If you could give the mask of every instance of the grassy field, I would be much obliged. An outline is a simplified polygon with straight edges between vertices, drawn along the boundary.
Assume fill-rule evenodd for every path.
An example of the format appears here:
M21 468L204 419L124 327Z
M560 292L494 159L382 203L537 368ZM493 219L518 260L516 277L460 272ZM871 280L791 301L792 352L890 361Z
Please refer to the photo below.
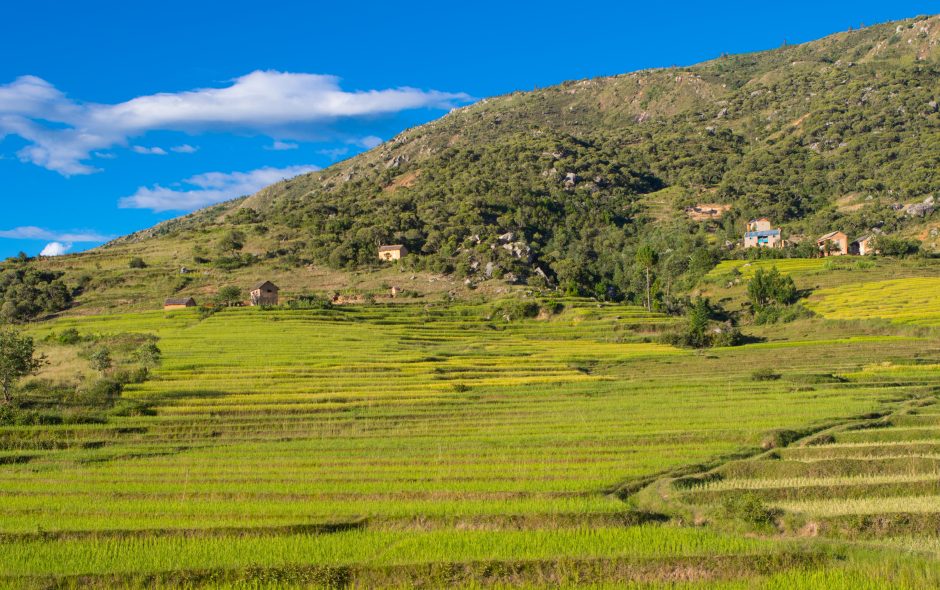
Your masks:
M626 306L567 299L562 312L546 318L505 322L489 306L465 303L345 306L326 310L229 309L204 318L193 310L63 318L31 328L38 338L73 327L83 335L155 334L165 358L153 377L123 393L149 411L100 423L0 427L0 584L18 587L115 587L570 586L614 584L788 588L857 587L860 580L880 579L897 587L928 587L939 579L932 560L906 550L918 530L898 529L873 546L848 543L845 534L811 538L785 534L744 535L732 526L688 527L716 517L684 515L697 502L720 507L720 497L744 490L763 495L768 506L821 524L876 513L916 497L919 519L940 513L935 473L930 399L940 383L936 360L940 340L902 327L863 333L846 324L809 320L782 328L762 343L701 353L656 344L654 336L676 320ZM857 464L869 447L878 459L871 469L813 471L788 453L849 453ZM729 469L736 474L681 491L681 502L648 502L649 491L711 469ZM897 415L889 429L841 429L822 445L788 445L772 460L763 451L846 426L874 414ZM823 489L905 489L885 498L827 495ZM764 382L753 377L761 369L779 370L779 379ZM47 350L67 360L70 347L47 343ZM873 574L885 560L897 560L898 568ZM778 491L802 488L820 493L788 495Z

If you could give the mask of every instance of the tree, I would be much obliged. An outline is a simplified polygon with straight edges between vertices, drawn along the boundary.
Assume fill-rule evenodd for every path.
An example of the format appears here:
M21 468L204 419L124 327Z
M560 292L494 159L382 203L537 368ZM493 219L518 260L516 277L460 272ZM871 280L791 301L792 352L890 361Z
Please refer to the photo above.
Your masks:
M231 230L222 236L219 243L219 249L224 252L230 252L234 257L244 246L244 235L242 232L235 230Z
M768 271L758 269L748 284L748 294L753 308L756 312L770 305L789 305L797 300L797 289L791 276L779 274L778 268L774 267Z
M144 367L151 368L158 366L161 360L162 352L154 342L148 342L139 347L135 352L134 355L137 361Z
M113 366L112 358L110 352L107 348L101 348L93 352L89 360L93 369L101 372L105 372Z
M225 286L219 290L217 297L219 304L228 307L238 304L242 301L242 292L237 286Z
M711 308L707 299L698 296L688 313L688 318L689 322L688 331L690 344L698 348L706 347L708 344L707 332L712 312Z
M635 257L636 262L645 270L646 290L646 307L647 311L652 311L651 289L652 287L652 272L658 260L658 253L650 246L644 243L637 251Z
M4 403L9 404L12 400L12 391L18 380L23 377L35 374L47 361L44 355L36 356L33 338L23 335L12 329L0 330L0 387L2 391Z

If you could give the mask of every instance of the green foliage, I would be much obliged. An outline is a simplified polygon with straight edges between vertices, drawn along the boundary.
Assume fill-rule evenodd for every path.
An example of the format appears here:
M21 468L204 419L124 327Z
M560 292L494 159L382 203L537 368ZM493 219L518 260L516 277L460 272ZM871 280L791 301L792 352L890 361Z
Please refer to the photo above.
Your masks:
M728 517L741 520L752 526L765 527L773 525L779 512L766 506L760 497L753 493L742 493L740 494L730 494L722 498L722 507Z
M19 265L0 270L0 321L19 322L34 318L41 314L57 312L67 308L72 300L72 293L60 279L63 273L42 271L31 267Z
M773 381L781 379L781 374L777 373L777 372L770 368L763 368L755 370L751 374L751 378L755 381Z
M328 309L332 307L332 303L330 299L313 294L301 294L287 302L287 306L291 309Z
M504 300L497 302L492 308L490 316L500 318L507 322L527 318L532 318L537 317L541 309L538 303L534 301L516 300Z
M142 269L147 267L145 261L140 257L132 257L128 263L128 267L132 269Z
M748 296L755 314L768 306L777 305L789 305L797 300L797 290L792 277L780 273L774 266L769 271L759 268L748 283Z
M232 257L237 257L238 254L244 246L245 236L241 231L235 230L229 230L221 237L218 243L218 248L221 253L230 253Z
M107 371L113 367L113 361L111 353L108 349L102 347L92 352L89 358L90 364L93 369L102 373Z
M743 342L743 337L739 330L728 322L715 321L717 316L722 315L723 311L718 307L713 307L707 298L697 297L686 310L686 323L683 329L665 333L659 340L664 343L682 347L697 348L736 346Z
M217 303L222 306L228 307L240 304L243 300L243 295L242 291L238 286L230 285L221 288L216 296Z
M66 345L73 345L81 342L82 336L76 328L67 328L56 336L56 340L59 344Z
M162 353L158 346L153 342L147 342L139 347L134 353L134 357L136 361L146 368L153 368L159 366L162 357Z
M8 404L12 401L13 389L19 380L24 377L35 374L46 362L44 355L36 355L34 342L32 338L21 334L14 329L0 329L0 392L2 392L4 403Z
M905 257L915 255L920 251L920 243L916 241L888 235L880 235L873 239L873 247L881 255L888 256Z

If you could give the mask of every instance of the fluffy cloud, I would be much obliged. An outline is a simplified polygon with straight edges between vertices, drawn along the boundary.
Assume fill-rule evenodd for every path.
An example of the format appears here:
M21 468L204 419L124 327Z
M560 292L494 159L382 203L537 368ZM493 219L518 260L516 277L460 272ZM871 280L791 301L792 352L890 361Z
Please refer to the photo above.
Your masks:
M170 150L176 153L180 153L187 154L195 153L200 148L187 144L182 144L182 145L171 147Z
M72 247L72 243L50 242L44 247L40 253L40 256L60 256L66 254Z
M234 172L230 173L214 172L197 175L185 180L181 183L192 188L175 189L156 185L151 188L141 186L133 195L120 199L119 206L123 208L133 208L148 209L158 212L169 211L190 211L245 195L249 195L273 183L305 173L318 170L318 166L305 165L283 168L266 167L248 172Z
M162 148L158 147L149 147L136 145L132 147L133 151L139 154L152 155L167 155L167 151Z
M293 150L298 148L300 146L296 143L287 142L276 140L271 145L265 148L266 149L274 151L280 151Z
M7 230L0 230L0 238L28 240L38 240L74 243L99 243L108 241L113 238L93 231L81 231L59 232L34 226L22 226Z
M448 109L471 100L467 94L403 88L349 92L341 89L336 76L272 71L255 71L232 81L224 88L206 88L174 93L161 93L140 97L118 104L96 104L72 100L48 82L34 76L23 76L6 85L0 85L0 139L6 135L17 135L29 143L17 153L20 159L66 175L89 174L97 170L86 162L94 152L128 144L128 139L155 130L187 132L229 131L267 135L281 140L320 136L328 132L331 125L342 119L395 114L405 110L423 108ZM363 145L374 146L378 138L363 139Z

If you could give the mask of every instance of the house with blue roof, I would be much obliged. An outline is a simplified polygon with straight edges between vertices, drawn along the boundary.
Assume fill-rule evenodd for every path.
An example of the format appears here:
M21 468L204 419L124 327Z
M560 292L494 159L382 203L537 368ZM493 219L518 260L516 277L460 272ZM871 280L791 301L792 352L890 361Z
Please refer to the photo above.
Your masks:
M747 230L744 237L744 248L762 247L771 248L779 248L783 247L782 234L780 228L773 228L771 222L767 217L750 220L747 225Z

